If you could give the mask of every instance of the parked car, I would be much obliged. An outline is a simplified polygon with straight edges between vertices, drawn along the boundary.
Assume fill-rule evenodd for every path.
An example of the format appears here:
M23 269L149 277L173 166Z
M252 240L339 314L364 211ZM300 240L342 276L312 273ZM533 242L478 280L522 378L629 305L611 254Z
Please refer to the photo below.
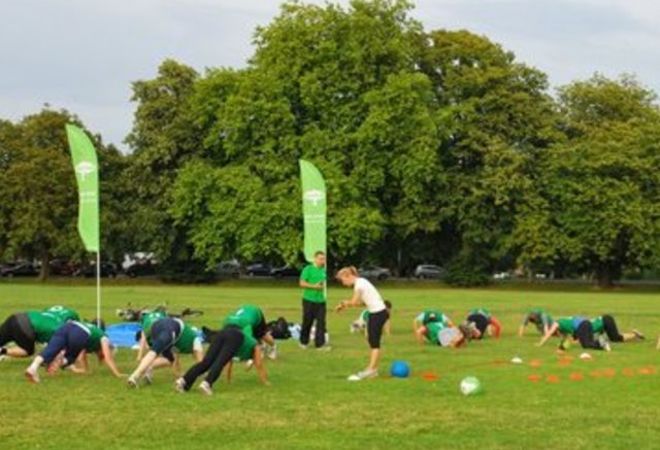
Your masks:
M271 276L278 278L296 278L300 276L300 270L297 269L286 264L285 266L277 268L272 269Z
M414 272L414 276L419 279L440 279L444 277L446 273L445 269L439 266L427 264L417 265Z
M35 266L31 263L27 262L23 262L19 263L11 263L1 269L0 270L0 276L5 277L32 277L36 276L40 273Z
M116 266L112 263L108 262L101 262L101 277L108 277L115 278L118 274ZM96 264L90 264L80 269L76 272L76 276L88 278L96 277Z
M271 276L272 268L270 264L264 263L254 263L246 266L246 272L248 276Z
M375 266L366 266L359 269L359 273L362 277L375 280L385 280L391 276L391 272L389 269Z
M223 278L239 278L241 273L240 264L236 261L223 261L218 264L216 268L216 273L218 277Z
M511 274L508 272L498 272L493 275L493 279L498 280L506 280L511 278Z
M54 259L49 262L49 274L56 276L72 276L76 272L77 268L75 264L67 260L63 259Z
M140 276L154 276L157 272L157 265L152 263L150 260L136 262L128 267L125 271L126 275L132 278Z

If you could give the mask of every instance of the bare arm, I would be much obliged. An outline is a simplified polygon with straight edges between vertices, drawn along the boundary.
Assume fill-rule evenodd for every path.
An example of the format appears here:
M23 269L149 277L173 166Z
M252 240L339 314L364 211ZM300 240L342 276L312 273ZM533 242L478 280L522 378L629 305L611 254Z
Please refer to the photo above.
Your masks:
M115 363L113 354L110 345L110 341L106 338L101 338L101 357L104 364L108 367L115 377L122 377L123 375L118 369Z
M541 341L536 345L540 347L543 346L558 329L558 327L559 327L557 323L554 323L548 330L545 334L541 340Z
M519 337L523 337L526 327L524 327L526 326L521 324L519 328L518 335ZM547 333L547 330L546 331Z
M335 309L336 312L339 312L347 308L352 307L358 307L362 305L363 303L361 300L359 292L354 292L351 298L351 299L340 302L338 306Z
M263 384L268 386L270 383L267 377L267 373L264 364L263 354L260 348L256 346L253 353L253 359L255 368L260 379Z
M427 329L425 326L421 326L415 331L415 335L417 340L419 344L424 344L425 342L425 335L427 331Z

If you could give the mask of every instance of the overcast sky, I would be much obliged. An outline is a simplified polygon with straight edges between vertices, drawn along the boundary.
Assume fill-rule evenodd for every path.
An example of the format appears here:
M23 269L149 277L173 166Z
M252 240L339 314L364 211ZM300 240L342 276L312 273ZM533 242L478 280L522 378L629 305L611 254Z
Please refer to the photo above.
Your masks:
M160 62L169 56L201 70L211 66L242 67L252 51L251 38L255 26L268 23L278 11L278 0L4 0L0 10L0 117L15 120L38 110L45 103L77 113L90 129L102 133L105 140L126 148L122 141L130 129L134 106L130 101L130 81L153 77ZM597 71L613 77L623 72L636 73L640 81L660 93L660 3L655 0L417 0L414 16L428 28L467 29L487 36L515 53L519 59L548 73L553 86L588 77Z

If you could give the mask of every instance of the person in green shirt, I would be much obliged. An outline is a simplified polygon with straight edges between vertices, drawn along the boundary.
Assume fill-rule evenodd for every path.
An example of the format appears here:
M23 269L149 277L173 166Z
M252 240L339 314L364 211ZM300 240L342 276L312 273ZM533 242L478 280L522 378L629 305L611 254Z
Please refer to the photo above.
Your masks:
M70 367L74 372L83 373L87 371L88 367L86 357L86 353L96 353L101 361L107 366L116 377L122 376L115 363L110 342L105 333L103 324L99 320L94 323L77 321L69 321L60 327L55 333L44 350L37 356L26 370L25 375L28 380L34 383L40 383L40 378L38 372L40 366L44 365L48 366L48 372L52 374L61 368ZM83 367L78 367L74 365L78 360Z
M610 341L619 343L634 340L644 340L645 336L639 330L634 329L629 332L621 333L613 316L608 314L607 314L591 319L592 329L595 334L605 334Z
M184 353L192 353L198 362L203 359L203 353L202 340L195 328L185 323L180 318L165 317L154 322L147 337L150 349L140 361L138 366L128 379L128 386L137 388L143 377L147 383L151 384L153 370L165 366L171 366L178 372L178 361L175 355L174 350Z
M137 360L140 361L144 356L148 350L149 346L148 342L148 338L151 334L151 329L154 323L164 318L168 317L167 313L162 309L156 309L152 311L143 311L140 315L140 325L141 327L139 343L139 347L137 355Z
M541 335L545 335L545 334L554 322L553 318L542 309L531 309L524 317L519 329L519 336L522 337L528 324L530 323L534 324Z
M54 306L41 311L30 311L14 314L8 317L0 327L0 360L6 357L20 358L32 356L35 351L35 343L47 343L58 329L69 320L80 320L78 313L71 309L61 306ZM4 346L12 341L17 345L9 348Z
M500 337L502 328L500 321L485 308L477 308L470 311L464 324L468 326L473 323L475 327L470 327L474 330L473 337L478 340L483 339L488 331L496 338Z
M564 337L559 346L560 351L567 350L571 341L575 340L579 341L582 349L589 349L611 351L609 342L604 335L600 335L596 340L593 325L591 321L581 316L560 317L548 330L541 340L537 345L542 347L553 335L558 334Z
M326 345L326 309L325 286L327 278L326 269L326 257L324 252L318 251L315 254L313 263L306 266L301 273L299 283L300 287L303 288L302 311L302 323L300 337L300 347L306 349L309 343L312 326L315 324L316 329L315 334L315 345L317 349L330 349Z
M213 395L213 384L217 381L225 367L227 367L227 381L231 382L232 367L234 358L243 361L251 360L262 382L268 386L267 373L264 366L264 359L262 350L253 334L250 326L241 327L230 323L214 335L207 352L203 359L188 370L183 377L179 378L175 383L175 389L180 392L187 392L202 374L208 373L198 388L206 395Z
M224 319L222 326L224 328L231 325L239 326L239 328L250 327L253 336L264 345L264 353L271 359L276 359L277 355L277 347L274 339L268 329L266 318L261 308L253 305L246 304L241 306Z
M441 321L430 321L418 328L415 333L419 343L423 344L427 341L432 344L444 347L458 348L471 338L473 332L468 325L462 325L458 327L453 326Z
M419 329L424 326L431 322L440 322L446 326L452 326L454 325L450 318L442 312L438 310L432 309L428 309L423 311L418 315L417 315L413 321L413 332L416 334Z

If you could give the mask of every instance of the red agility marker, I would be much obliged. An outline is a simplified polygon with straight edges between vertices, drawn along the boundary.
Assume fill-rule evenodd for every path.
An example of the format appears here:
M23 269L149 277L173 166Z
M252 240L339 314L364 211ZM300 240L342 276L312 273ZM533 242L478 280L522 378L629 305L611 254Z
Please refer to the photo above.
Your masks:
M550 383L555 384L560 382L560 380L559 376L555 375L548 375L546 379L547 382Z
M640 368L638 371L639 374L644 375L651 375L655 373L656 372L654 368L652 367L643 367L645 368Z
M611 378L615 376L616 374L616 370L612 368L607 368L603 370L603 376L607 378Z
M584 375L580 372L572 372L569 378L573 381L581 381L584 379Z
M436 381L440 378L437 374L430 372L423 372L421 375L422 378L426 381Z
M532 374L527 377L529 381L533 382L537 382L541 380L542 377L540 375L536 374Z
M628 377L632 377L636 374L635 373L634 369L630 368L625 368L623 369L622 370L622 375Z
M531 361L530 361L529 365L532 367L537 368L541 366L542 364L542 362L540 360L536 359Z

